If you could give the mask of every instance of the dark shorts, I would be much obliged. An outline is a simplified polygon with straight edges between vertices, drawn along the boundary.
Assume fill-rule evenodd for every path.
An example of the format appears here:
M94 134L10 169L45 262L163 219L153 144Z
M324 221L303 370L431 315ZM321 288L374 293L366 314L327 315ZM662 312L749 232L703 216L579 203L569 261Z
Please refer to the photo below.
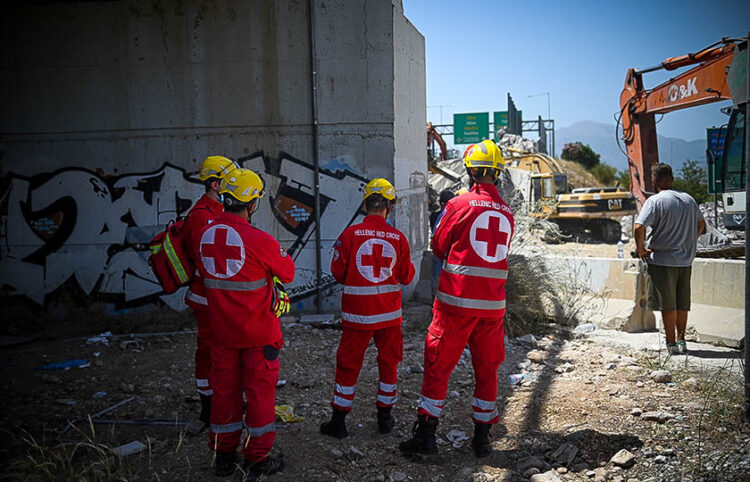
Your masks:
M691 302L690 299L691 291L690 287L691 271L691 267L673 267L648 264L648 271L649 276L648 301L649 309L653 310L668 311L678 310L685 311L689 311Z

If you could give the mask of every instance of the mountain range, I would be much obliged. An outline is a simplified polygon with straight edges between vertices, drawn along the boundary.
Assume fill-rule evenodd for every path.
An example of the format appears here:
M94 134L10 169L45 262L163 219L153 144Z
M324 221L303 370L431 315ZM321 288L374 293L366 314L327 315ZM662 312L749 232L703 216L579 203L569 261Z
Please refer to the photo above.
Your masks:
M579 141L590 146L593 150L601 156L600 161L621 170L627 170L627 158L618 147L614 125L590 121L579 121L567 127L558 129L556 133L556 148L558 156L566 143ZM685 160L697 160L705 163L706 140L698 140L688 141L678 138L658 136L659 161L669 163L676 172ZM622 140L619 145L624 149Z

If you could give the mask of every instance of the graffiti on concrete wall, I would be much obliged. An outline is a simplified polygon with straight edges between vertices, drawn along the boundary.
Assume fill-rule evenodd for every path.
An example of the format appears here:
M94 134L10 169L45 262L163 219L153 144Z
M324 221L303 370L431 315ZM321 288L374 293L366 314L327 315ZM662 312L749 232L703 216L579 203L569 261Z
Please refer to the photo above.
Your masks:
M186 214L192 205L204 192L202 184L179 167L165 164L157 171L106 177L87 169L73 167L30 177L8 175L0 186L0 277L5 294L24 296L41 305L66 283L74 283L86 295L99 295L121 307L149 304L158 300L175 309L182 309L183 290L171 295L163 294L148 266L147 242L171 220ZM292 297L302 303L316 290L313 166L284 153L274 160L260 153L237 160L241 165L264 174L268 194L252 222L279 239L292 255L298 267L296 279L290 287ZM323 267L326 272L330 261L330 246L337 235L358 216L358 196L367 181L351 169L345 157L325 163L320 172L321 236L324 240ZM330 275L324 274L324 285L333 284Z

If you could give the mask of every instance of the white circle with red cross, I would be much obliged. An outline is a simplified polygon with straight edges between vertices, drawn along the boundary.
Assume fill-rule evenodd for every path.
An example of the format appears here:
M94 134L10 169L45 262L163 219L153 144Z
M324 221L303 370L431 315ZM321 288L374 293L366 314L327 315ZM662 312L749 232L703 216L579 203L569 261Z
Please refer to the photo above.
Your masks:
M508 251L508 246L510 239L511 225L506 216L499 212L488 210L480 214L474 221L471 227L470 234L471 245L474 251L484 260L491 263L495 263L506 259Z
M241 237L237 231L231 227L223 224L217 224L212 226L203 233L200 242L200 255L204 267L212 276L223 279L231 277L235 275L242 269L245 259L245 252Z
M357 251L356 256L356 266L361 275L370 282L377 283L384 281L391 276L392 269L396 262L396 250L389 242L382 239L374 238L370 238L361 245Z

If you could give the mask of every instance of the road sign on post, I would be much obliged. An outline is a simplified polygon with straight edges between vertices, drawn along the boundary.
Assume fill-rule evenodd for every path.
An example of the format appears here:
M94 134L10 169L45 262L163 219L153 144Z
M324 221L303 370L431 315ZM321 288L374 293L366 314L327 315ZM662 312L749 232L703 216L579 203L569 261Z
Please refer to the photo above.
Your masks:
M473 144L489 138L489 113L476 113L454 114L454 144Z

